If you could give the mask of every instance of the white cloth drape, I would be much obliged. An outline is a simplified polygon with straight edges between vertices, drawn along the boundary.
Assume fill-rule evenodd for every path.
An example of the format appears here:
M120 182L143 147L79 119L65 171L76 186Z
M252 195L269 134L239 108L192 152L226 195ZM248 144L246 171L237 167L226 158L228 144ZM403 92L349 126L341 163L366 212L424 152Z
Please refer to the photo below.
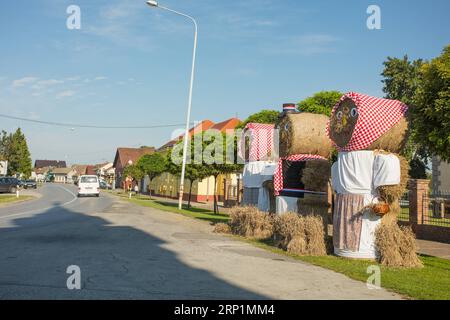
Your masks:
M394 154L376 154L372 151L353 151L351 152L340 152L338 156L338 161L333 164L332 169L332 184L335 191L340 194L356 194L364 196L364 204L365 206L379 202L378 201L376 188L383 185L395 185L400 183L400 160ZM381 221L381 217L365 211L362 221L361 233L359 251L357 252L335 248L335 254L346 257L359 258L376 258L375 237L375 232L376 228Z
M290 212L297 212L298 208L297 204L298 198L282 196L278 196L277 198L276 196L276 213L278 214L282 214Z

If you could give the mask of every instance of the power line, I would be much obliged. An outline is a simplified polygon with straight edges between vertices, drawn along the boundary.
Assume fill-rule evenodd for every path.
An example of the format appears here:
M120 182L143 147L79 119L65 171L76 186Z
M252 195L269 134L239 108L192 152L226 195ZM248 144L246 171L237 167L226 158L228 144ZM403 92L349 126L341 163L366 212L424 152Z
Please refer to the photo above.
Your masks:
M23 121L35 123L49 125L64 127L75 128L81 128L104 129L148 129L157 128L176 127L180 127L185 125L183 124L167 124L147 126L101 126L97 125L77 124L64 123L58 122L44 121L25 118L18 117L2 114L0 114L0 117L3 118Z

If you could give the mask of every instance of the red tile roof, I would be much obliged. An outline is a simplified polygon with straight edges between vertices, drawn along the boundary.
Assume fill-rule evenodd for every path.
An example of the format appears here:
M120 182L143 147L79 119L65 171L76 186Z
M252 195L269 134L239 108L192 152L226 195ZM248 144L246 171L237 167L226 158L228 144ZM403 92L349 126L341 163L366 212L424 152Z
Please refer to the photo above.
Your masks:
M93 165L87 165L86 168L86 175L96 175L96 171Z
M236 118L232 118L216 124L209 120L204 120L196 126L190 129L189 134L190 138L196 132L205 131L211 129L215 129L224 132L229 129L234 129L241 121ZM158 151L163 150L169 148L173 146L177 143L183 138L184 134L179 136L179 137L168 142L158 149Z
M223 132L230 129L234 129L239 125L241 121L239 119L235 118L232 118L219 123L218 123L211 127L211 129L215 129L220 131Z
M203 120L202 122L198 124L194 127L189 130L189 137L192 137L195 131L196 132L205 131L209 129L214 126L214 122L213 122L209 120ZM163 150L169 148L173 146L177 143L183 138L184 134L168 142L159 148L158 151Z
M62 168L66 168L67 166L65 161L51 160L36 160L35 163L35 168L38 169L46 167Z
M147 154L151 154L155 152L155 148L153 147L145 147L141 148L118 148L116 154L113 167L117 168L117 164L120 160L121 165L124 166L128 165L130 160L134 165L142 155Z

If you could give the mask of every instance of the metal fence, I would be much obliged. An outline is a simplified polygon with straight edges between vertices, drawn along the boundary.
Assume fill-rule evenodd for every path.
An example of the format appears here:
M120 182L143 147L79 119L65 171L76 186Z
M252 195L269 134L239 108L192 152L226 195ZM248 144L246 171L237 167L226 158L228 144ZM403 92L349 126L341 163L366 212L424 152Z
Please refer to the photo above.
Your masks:
M450 192L441 192L439 193L433 193L423 198L423 206L428 208L427 212L424 212L422 216L422 224L435 225L435 226L450 227Z
M444 193L434 194L430 194L422 198L424 211L422 216L422 220L417 222L422 224L439 226L446 227L450 227L450 193ZM398 220L404 222L410 222L409 214L410 215L409 204L409 192L405 192L399 201L400 203L401 210L398 216ZM428 210L424 209L427 208Z
M409 192L405 192L399 201L401 210L398 216L398 220L401 221L408 222L410 221L409 216Z

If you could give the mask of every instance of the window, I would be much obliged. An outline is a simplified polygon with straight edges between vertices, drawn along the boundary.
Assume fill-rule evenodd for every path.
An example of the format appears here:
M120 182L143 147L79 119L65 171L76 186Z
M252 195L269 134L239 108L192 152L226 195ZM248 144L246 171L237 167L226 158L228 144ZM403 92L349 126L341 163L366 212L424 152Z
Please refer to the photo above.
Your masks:
M81 178L81 183L97 183L98 181L97 177L92 177L84 176L82 177Z

